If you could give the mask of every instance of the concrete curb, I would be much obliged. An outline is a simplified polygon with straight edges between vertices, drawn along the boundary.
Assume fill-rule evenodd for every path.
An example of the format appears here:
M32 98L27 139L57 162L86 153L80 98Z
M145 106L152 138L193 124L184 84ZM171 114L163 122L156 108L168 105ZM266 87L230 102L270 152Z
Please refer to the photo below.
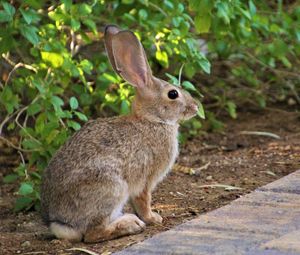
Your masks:
M115 254L119 255L140 254L146 255L161 254L195 254L200 255L224 254L233 255L237 254L254 255L300 255L300 170L297 171L274 182L262 187L247 195L232 202L228 205L208 213L168 231L158 234L151 238L128 248Z

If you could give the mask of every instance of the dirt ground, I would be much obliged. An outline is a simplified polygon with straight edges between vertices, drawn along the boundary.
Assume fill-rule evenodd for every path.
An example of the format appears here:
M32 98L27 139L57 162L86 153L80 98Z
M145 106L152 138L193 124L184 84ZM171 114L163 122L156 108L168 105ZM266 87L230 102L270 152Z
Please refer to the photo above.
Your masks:
M300 168L300 113L274 108L269 108L263 111L257 111L239 112L239 117L237 121L225 119L226 127L223 133L210 133L203 136L194 138L181 147L181 152L177 162L181 166L191 167L195 170L195 174L185 174L180 170L189 170L188 168L176 167L158 187L154 193L153 209L163 215L164 221L162 225L150 226L142 233L138 235L125 237L101 243L87 245L82 243L72 244L68 242L56 240L48 234L46 227L42 224L39 214L33 211L16 214L12 212L13 202L16 197L17 184L2 184L2 178L12 170L18 162L18 155L15 151L5 147L1 147L0 162L0 215L1 219L0 230L0 254L84 254L70 249L83 248L97 253L107 255L150 237L159 232L167 230L179 224L194 218L199 215L220 207L260 186L273 181ZM280 139L254 134L241 134L242 131L263 131L279 135Z

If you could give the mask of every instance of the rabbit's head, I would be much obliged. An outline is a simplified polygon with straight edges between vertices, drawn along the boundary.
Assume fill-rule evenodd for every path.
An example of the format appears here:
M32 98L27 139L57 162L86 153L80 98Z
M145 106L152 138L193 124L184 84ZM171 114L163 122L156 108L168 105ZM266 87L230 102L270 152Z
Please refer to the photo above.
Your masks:
M136 88L136 95L133 103L132 114L139 118L146 119L150 121L159 122L170 124L175 124L182 120L186 120L194 116L198 110L198 104L196 100L192 98L190 94L177 86L172 85L169 83L153 76L149 65L142 45L132 31L122 31L117 27L113 25L108 25L105 30L105 46L109 59L114 70L125 80Z

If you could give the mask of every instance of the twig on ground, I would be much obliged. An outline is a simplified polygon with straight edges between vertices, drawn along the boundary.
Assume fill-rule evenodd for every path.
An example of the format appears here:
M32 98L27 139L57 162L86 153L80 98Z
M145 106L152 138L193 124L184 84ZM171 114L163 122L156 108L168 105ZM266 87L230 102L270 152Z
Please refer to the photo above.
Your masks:
M82 248L78 248L74 247L76 248L65 249L68 251L79 251L92 255L100 255L100 254L93 251L87 250L89 249Z
M280 112L285 114L296 115L300 115L300 112L294 111L289 111L282 109L270 107L266 107L263 109L270 111Z
M31 252L22 253L23 255L27 255L40 254L44 254L47 252L43 251L35 251Z
M171 169L176 172L181 172L185 174L193 175L197 175L203 170L207 169L211 163L212 162L209 162L204 165L198 168L195 168L183 166L178 164L174 164L173 168Z
M241 131L240 134L245 135L250 135L265 136L270 137L276 139L281 139L281 137L276 134L269 132L253 131Z
M238 190L242 190L243 188L233 186L229 185L221 184L211 184L207 185L202 185L197 187L204 188L223 188L227 191Z
M195 172L199 172L203 170L205 170L210 166L211 162L210 160L209 162L202 166L198 168L194 168L194 170Z

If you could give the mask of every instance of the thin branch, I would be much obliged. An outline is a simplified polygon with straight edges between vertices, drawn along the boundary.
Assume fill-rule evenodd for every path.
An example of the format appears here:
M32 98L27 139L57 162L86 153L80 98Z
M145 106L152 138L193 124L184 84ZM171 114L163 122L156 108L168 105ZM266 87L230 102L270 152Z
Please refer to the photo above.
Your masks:
M166 17L168 17L168 14L162 9L157 5L149 1L148 3L149 5L150 6L154 8L160 12Z
M66 126L62 119L60 118L59 117L59 121L64 128L66 128Z
M15 145L7 139L0 135L0 139L4 141L7 145L19 151L24 152L30 152L39 151L38 149L32 150L23 149Z
M13 65L13 68L9 73L7 78L5 82L5 86L7 85L12 75L18 68L23 67L27 69L35 72L36 73L37 73L37 69L31 66L32 65L25 64L21 62L17 63L15 63L10 59L9 59L7 55L3 54L2 53L2 58L4 58L12 67Z
M16 117L15 122L22 130L24 130L25 133L32 139L38 143L41 144L41 142L35 138L30 134L29 133L19 122L19 118L24 111L28 109L27 108L30 106L27 106L25 107L18 113Z
M178 77L179 85L180 87L181 85L181 81L183 68L185 64L186 63L183 63L180 68Z
M0 134L1 136L2 132L4 126L9 120L11 118L15 115L21 110L19 109L12 114L11 115L7 115L3 121L1 122L0 127Z
M269 66L260 60L250 53L249 52L245 52L245 54L254 60L261 65L274 72L274 73L279 75L282 74L288 75L296 78L300 78L300 73L287 71L285 70L276 69L272 67Z
M39 144L41 145L41 142L35 138L30 134L28 132L19 122L19 119L21 115L24 111L28 109L29 105L28 105L24 107L20 110L15 119L15 122L28 136ZM31 104L37 101L40 97L41 96L39 96L35 97L32 101Z
M75 55L76 41L76 36L73 30L70 30L71 37L70 48L71 53L72 57Z

